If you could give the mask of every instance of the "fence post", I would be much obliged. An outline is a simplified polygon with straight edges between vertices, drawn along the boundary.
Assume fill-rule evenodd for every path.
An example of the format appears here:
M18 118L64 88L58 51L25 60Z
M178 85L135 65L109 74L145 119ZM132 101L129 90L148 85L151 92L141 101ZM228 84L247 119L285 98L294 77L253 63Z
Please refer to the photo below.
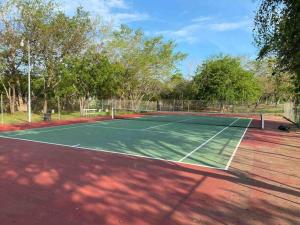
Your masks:
M3 96L1 93L1 104L0 102L1 106L0 105L1 109L1 124L4 124L4 117L3 116L4 112L2 111L4 111L3 102Z

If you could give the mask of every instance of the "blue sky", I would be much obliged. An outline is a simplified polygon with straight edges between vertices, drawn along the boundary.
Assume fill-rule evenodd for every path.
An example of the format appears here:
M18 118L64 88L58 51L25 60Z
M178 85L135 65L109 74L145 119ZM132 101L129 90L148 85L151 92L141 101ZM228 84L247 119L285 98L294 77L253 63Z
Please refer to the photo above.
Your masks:
M259 2L254 0L63 0L62 5L66 12L70 14L75 11L76 7L80 5L95 15L101 16L106 21L112 23L117 26L123 22L133 28L142 28L148 36L162 35L167 39L174 40L177 44L177 50L187 53L189 57L178 66L187 75L192 74L195 69L196 65L200 64L203 60L210 56L222 53L253 58L256 56L257 50L253 44L253 37L252 33L253 23L253 18Z

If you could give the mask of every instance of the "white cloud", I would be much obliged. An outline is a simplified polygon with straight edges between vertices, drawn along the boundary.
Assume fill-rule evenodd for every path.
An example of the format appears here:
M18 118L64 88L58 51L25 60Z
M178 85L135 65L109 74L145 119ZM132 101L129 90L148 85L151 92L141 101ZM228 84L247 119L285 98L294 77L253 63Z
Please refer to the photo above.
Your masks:
M108 6L112 8L119 8L128 9L128 5L125 4L124 0L108 0L110 1L105 1Z
M218 31L222 32L223 31L233 30L247 28L251 27L251 21L247 20L243 21L237 22L225 22L210 24L209 28L212 30Z
M192 24L181 28L177 30L167 30L161 31L154 33L157 35L164 35L170 38L175 39L179 42L187 42L191 44L196 42L197 40L198 39L194 36L201 27L201 25L197 24Z
M150 19L149 15L141 13L136 12L134 13L120 13L114 14L113 18L119 23L121 22L124 23L128 23L137 21L141 21Z
M187 26L186 26L174 32L174 34L180 36L184 37L190 35L190 34L195 32L196 31L201 28L201 25L197 24L192 24Z
M247 19L247 18L243 20L235 22L215 22L213 21L214 19L210 17L196 17L191 20L191 23L178 29L174 30L167 30L155 32L155 34L160 34L165 35L171 39L175 39L179 42L185 42L191 44L198 42L199 42L203 32L222 32L236 30L240 29L249 30L251 29L251 20Z
M206 21L208 21L212 19L211 17L207 17L201 16L199 17L193 18L191 21L191 22L196 23L200 23Z
M116 26L122 23L127 23L145 20L149 19L150 17L148 14L139 12L133 11L132 7L123 0L84 0L86 1L78 0L64 0L63 7L67 13L73 13L78 6L82 6L86 10L92 13L101 17L105 21L110 22L114 22Z

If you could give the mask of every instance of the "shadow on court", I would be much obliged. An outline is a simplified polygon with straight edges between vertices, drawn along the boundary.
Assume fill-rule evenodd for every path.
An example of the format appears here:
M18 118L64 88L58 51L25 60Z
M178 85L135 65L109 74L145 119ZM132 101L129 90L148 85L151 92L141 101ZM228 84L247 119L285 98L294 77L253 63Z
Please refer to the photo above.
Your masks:
M182 124L147 123L142 123L139 121L120 121L111 121L107 123L82 124L70 126L28 130L6 133L2 134L8 137L47 143L55 143L59 145L76 146L83 148L98 150L103 150L132 155L137 155L174 161L182 160L183 162L219 168L225 168L233 152L246 128L205 126L193 126ZM159 129L145 130L150 127L154 128L159 125ZM194 154L189 156L190 152Z
M6 139L0 139L0 218L1 224L10 225L20 224L25 225L39 224L50 225L56 224L73 225L114 225L119 224L138 225L192 225L205 224L209 225L224 224L298 224L300 212L300 204L299 179L292 176L299 167L299 158L289 162L288 158L274 158L273 154L284 154L291 157L299 155L299 150L288 145L284 145L288 138L274 130L260 133L265 141L253 140L257 130L249 130L237 154L229 171L224 171L154 160L117 155L101 152L78 150L70 148ZM277 141L282 142L284 148L275 148L269 145L267 140L278 134ZM263 164L268 168L277 168L282 174L260 168ZM265 150L261 154L256 152L261 149ZM247 155L247 164L242 163Z

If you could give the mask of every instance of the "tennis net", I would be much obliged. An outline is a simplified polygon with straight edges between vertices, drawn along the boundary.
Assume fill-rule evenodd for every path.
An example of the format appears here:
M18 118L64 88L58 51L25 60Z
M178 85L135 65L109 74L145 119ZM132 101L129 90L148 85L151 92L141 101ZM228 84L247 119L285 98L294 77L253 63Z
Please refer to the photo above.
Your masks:
M254 113L230 113L192 112L187 112L160 111L142 110L124 109L114 109L112 115L113 119L135 120L138 121L150 122L155 121L155 122L174 123L181 123L195 125L221 126L240 127L259 128L264 129L264 119L262 114Z

